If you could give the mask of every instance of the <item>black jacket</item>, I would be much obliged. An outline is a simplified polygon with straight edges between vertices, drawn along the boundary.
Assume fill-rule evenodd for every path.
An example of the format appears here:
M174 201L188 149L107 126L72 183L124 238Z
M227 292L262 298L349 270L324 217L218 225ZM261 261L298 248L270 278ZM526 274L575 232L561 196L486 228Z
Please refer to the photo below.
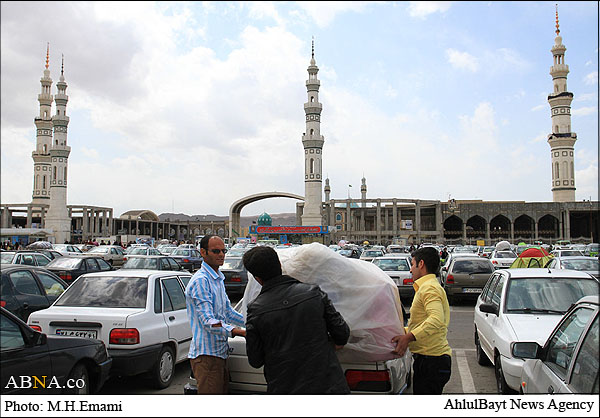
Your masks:
M264 366L264 374L268 385L267 392L275 394L333 394L350 393L349 388L335 352L334 345L346 345L351 331L339 312L337 312L326 294L318 286L302 283L289 276L281 275L266 281L258 297L248 306L246 326L246 345L249 363L256 368Z

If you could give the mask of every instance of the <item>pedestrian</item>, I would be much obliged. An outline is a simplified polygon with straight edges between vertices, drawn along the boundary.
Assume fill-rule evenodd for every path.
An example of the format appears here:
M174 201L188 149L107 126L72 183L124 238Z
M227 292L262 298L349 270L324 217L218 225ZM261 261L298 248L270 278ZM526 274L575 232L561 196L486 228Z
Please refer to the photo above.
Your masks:
M267 384L267 394L346 394L350 391L335 351L347 343L351 331L341 314L337 312L327 294L316 285L303 283L287 275L283 275L280 262L275 250L267 246L258 246L246 252L243 257L243 263L246 268L262 286L260 294L248 305L246 325L246 349L250 365L255 368L264 367L264 374Z
M234 310L225 291L223 273L219 271L219 267L223 265L226 251L223 240L219 237L214 235L206 235L200 242L200 252L203 258L202 266L192 277L186 288L185 294L186 298L187 312L192 331L192 340L188 354L193 374L196 380L198 394L228 394L229 373L226 362L229 354L228 337L245 336L244 322L243 315Z
M413 394L441 394L444 386L450 380L451 368L451 349L447 340L447 335L450 316L449 306L446 294L440 285L435 274L439 267L440 260L437 250L432 247L425 247L415 251L411 263L411 271L414 282L415 293L410 312L410 317L404 335L395 336L391 341L396 343L396 347L393 352L403 357L408 347L413 357Z

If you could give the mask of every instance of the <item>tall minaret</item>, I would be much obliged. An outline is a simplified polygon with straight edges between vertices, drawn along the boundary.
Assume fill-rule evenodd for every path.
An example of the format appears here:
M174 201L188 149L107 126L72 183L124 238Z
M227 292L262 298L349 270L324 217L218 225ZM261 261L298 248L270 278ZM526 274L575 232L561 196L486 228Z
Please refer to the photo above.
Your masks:
M52 119L51 114L53 98L51 93L52 79L50 78L49 63L49 43L47 46L46 65L41 80L41 91L38 96L38 100L40 104L40 115L34 118L34 122L36 126L36 149L32 153L34 164L32 203L37 204L41 203L45 204L49 203L50 191L50 178L51 168L50 149L52 145Z
M61 66L61 73L60 80L57 84L57 94L55 95L56 109L56 115L52 117L52 122L54 129L54 140L50 150L51 161L50 204L45 225L49 229L53 229L56 243L62 243L70 239L71 223L67 208L67 173L68 159L71 148L67 144L67 127L69 122L69 118L66 114L66 108L68 100L66 93L67 86L64 76L64 56Z
M361 181L361 193L362 207L366 207L366 198L367 190L366 179L363 173L363 177Z
M550 69L550 74L553 78L554 92L548 96L548 101L551 108L552 132L548 137L548 142L551 148L552 174L552 189L554 202L575 202L574 149L574 144L577 139L577 135L571 131L571 103L573 99L573 93L567 91L567 76L569 68L564 61L564 55L566 48L562 43L559 27L558 13L556 9L556 33L555 44L551 49L554 59L554 64Z
M307 70L309 74L309 78L306 82L308 97L308 102L304 104L304 108L306 116L306 132L303 134L302 141L305 153L305 199L302 220L302 226L322 226L322 149L324 141L324 137L320 134L320 116L323 104L319 103L318 94L320 82L317 78L317 74L319 70L315 63L314 54L314 39L312 45L312 57Z
M325 185L324 189L325 195L325 202L329 202L330 200L330 194L331 190L329 182L329 178L326 178L325 181Z

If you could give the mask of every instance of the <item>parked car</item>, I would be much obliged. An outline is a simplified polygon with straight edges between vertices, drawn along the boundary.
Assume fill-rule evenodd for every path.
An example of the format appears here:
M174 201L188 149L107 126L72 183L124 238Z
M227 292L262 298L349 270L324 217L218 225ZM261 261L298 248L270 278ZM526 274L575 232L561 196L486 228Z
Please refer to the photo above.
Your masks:
M241 295L244 293L248 280L248 273L242 261L242 257L238 256L234 257L230 256L228 252L225 258L224 264L218 269L224 274L225 278L224 282L225 288L228 294L234 294Z
M360 260L367 261L371 262L374 258L379 257L383 257L384 255L383 251L379 250L366 249L360 256Z
M584 255L590 257L598 257L600 250L600 244L596 243L592 243L587 245L585 251L584 250Z
M453 260L458 258L467 257L472 257L475 255L469 251L467 252L453 252L449 254L445 261L442 265L439 272L440 283L443 285L445 278L447 274L448 268Z
M160 256L129 256L127 260L121 268L124 269L134 269L155 270L186 271L174 258L162 255Z
M453 304L457 298L464 299L462 298L476 299L481 292L490 276L494 271L494 267L491 261L473 254L471 256L459 257L453 257L448 267L441 267L445 274L444 280L441 284L446 292L449 304Z
M553 250L550 254L554 256L555 257L562 257L579 256L583 256L583 254L581 251L572 249L556 249L558 250Z
M599 296L588 296L581 299L567 312L553 331L543 346L536 342L516 342L510 345L513 357L525 360L522 370L520 393L530 394L599 394Z
M100 257L88 256L90 257L77 257L65 256L54 260L47 265L46 268L54 273L70 285L80 276L86 273L102 271L108 271L113 270L113 267Z
M112 360L108 355L104 342L93 339L78 338L44 334L30 327L20 319L2 307L1 311L0 340L1 357L0 362L1 395L32 394L80 394L85 395L96 393L108 378ZM43 390L39 384L36 388L21 388L19 376L32 376L52 378L56 378L56 384L50 385L50 380L46 380L46 386ZM11 384L11 379L19 379L15 384ZM79 384L78 379L82 379L83 384Z
M162 255L162 253L158 250L154 248L148 246L146 247L138 247L130 248L128 252L125 254L124 258L127 259L129 255L145 255L143 256L152 255Z
M174 245L159 245L156 249L162 253L160 254L169 255L178 247Z
M570 270L553 270L545 268L496 269L477 301L474 313L474 321L475 329L474 336L478 363L482 365L494 364L498 393L509 394L519 391L524 360L512 356L511 343L522 341L534 341L542 345L570 306L584 296L591 295L598 295L599 282L587 273Z
M509 268L517 257L517 256L513 251L507 250L493 250L489 258L493 265L495 269L504 268Z
M78 255L83 254L82 250L76 246L71 244L53 244L52 248L56 251L57 251L63 255Z
M187 249L197 249L196 245L192 244L181 244L176 248Z
M396 284L402 301L403 303L410 304L410 303L414 297L415 291L413 287L413 282L412 273L410 272L411 264L411 257L406 253L404 258L397 255L391 256L376 257L371 261L389 275Z
M51 262L51 259L45 255L36 251L6 251L2 252L0 256L1 264L18 264L36 266L45 266Z
M67 283L51 272L43 268L39 267L20 265L3 265L1 272L1 285L0 289L1 305L24 321L26 321L31 312L49 307L56 299L68 287Z
M554 269L564 269L584 271L590 274L600 280L600 263L598 259L584 256L576 256L574 257L555 257L549 260L544 267Z
M102 258L111 265L116 266L120 266L124 264L125 256L123 249L119 246L115 245L100 245L89 250L86 254L86 256L89 255L97 256Z
M38 311L29 316L29 326L35 325L48 334L71 335L97 339L104 342L113 361L111 375L116 376L121 375L126 376L144 374L150 378L153 385L158 388L168 387L173 379L175 364L187 360L192 333L187 314L184 290L191 277L190 273L182 272L143 270L121 270L114 272L104 272L83 275L68 288L50 308Z
M244 248L232 248L227 251L227 256L230 257L242 257L244 254L248 249Z
M91 249L95 248L98 245L83 243L85 244L76 244L75 246L81 250L84 253L88 252Z
M350 258L354 258L359 259L360 257L360 251L356 249L343 249L338 251L338 254L342 255L342 256Z
M203 259L199 251L195 249L177 248L171 253L171 257L173 258L188 271L194 272L200 268L203 261Z
M480 247L478 254L482 257L490 258L492 254L495 250L495 247L491 246L483 246L485 247Z
M125 254L129 254L132 251L137 248L151 248L150 245L146 244L130 244L125 250Z

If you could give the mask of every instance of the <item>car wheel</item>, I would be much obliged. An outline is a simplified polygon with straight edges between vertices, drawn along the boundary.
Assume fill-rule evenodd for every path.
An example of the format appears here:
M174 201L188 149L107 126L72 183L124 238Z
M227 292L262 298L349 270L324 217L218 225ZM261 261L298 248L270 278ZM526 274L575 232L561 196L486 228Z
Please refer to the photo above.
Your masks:
M479 338L477 332L477 330L475 330L475 336L476 356L478 364L484 366L488 366L492 364L483 350L480 344Z
M494 365L495 369L495 374L497 386L497 390L499 394L509 395L510 394L516 394L517 392L510 388L507 384L503 375L501 363L500 355L498 354L495 359Z
M157 362L152 371L152 383L155 388L159 389L163 389L169 386L173 380L174 374L175 359L173 351L169 346L164 346L161 351Z
M88 370L84 364L78 363L72 370L67 378L67 382L74 387L71 388L65 387L63 393L69 395L89 395L91 391L90 390L90 383Z

